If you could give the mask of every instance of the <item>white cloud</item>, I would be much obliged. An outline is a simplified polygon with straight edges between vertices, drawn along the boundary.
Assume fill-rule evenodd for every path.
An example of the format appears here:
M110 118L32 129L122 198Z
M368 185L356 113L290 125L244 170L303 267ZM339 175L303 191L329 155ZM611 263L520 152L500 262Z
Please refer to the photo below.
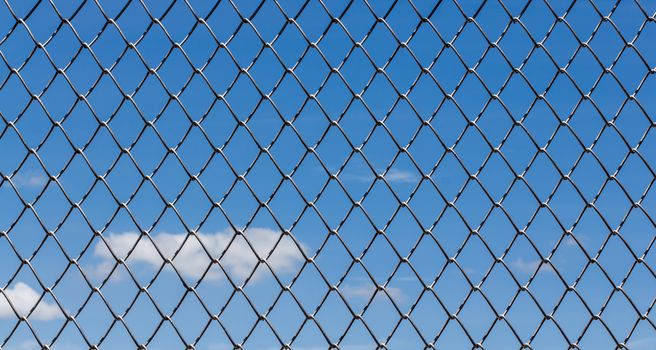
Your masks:
M294 271L304 258L301 252L291 238L284 236L276 246L282 232L264 228L249 228L244 234L253 247L251 248L242 236L236 236L233 230L227 230L213 234L197 234L203 245L195 238L184 233L176 234L162 233L152 236L152 241L146 237L134 232L111 234L105 237L110 249L102 241L94 246L94 254L103 260L96 268L101 273L111 269L115 260L110 250L119 258L126 260L131 268L133 263L142 263L157 269L163 265L162 254L166 259L171 259L176 269L184 276L196 279L205 275L206 279L215 280L222 278L223 274L217 265L204 275L211 262L210 258L203 248L214 258L219 258L222 265L232 278L243 279L249 276L257 264L258 260L253 250L272 267L275 273L288 273ZM253 278L259 278L266 267L258 267L258 271ZM268 256L274 246L275 250Z
M396 169L390 169L384 177L388 182L398 182L403 183L414 182L418 180L418 175L414 172L404 170Z
M509 263L509 264L512 269L524 274L533 274L539 267L540 271L554 272L553 267L549 264L542 264L542 261L538 260L531 261L522 259L524 258L520 258L516 260Z
M14 307L19 316L27 316L34 309L30 316L30 319L46 321L61 318L64 316L59 308L55 304L49 303L43 300L34 308L40 298L40 294L38 293L28 285L19 281L13 287L4 289L4 296L0 292L0 318L15 318L16 314L7 300L8 299Z
M11 180L15 186L20 187L40 187L44 186L47 182L47 177L41 173L31 172L27 172L23 174L17 174L13 176Z
M114 268L116 264L114 261L105 260L100 263L96 265L88 265L83 268L85 273L89 277L103 279L109 275L109 274ZM110 280L116 281L122 280L124 276L121 269L117 267L112 274Z
M339 288L340 293L346 297L359 298L369 299L373 295L376 290L375 286L371 284L367 284L353 285L345 284ZM396 302L402 301L404 297L402 290L396 287L392 287L388 286L385 289L392 299ZM379 294L384 292L380 291Z
M388 171L384 176L385 181L392 183L409 183L416 182L419 178L418 173L394 168ZM354 180L366 182L370 182L375 180L377 176L371 175L362 175L346 173L340 176L340 178L350 180Z

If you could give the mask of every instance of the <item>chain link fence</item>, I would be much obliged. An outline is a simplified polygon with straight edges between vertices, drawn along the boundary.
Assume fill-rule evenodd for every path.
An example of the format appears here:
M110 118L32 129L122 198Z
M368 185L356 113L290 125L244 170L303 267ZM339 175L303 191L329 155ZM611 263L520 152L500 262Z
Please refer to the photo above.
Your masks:
M508 1L326 0L3 1L0 14L0 349L61 349L656 349L656 252L656 188L656 1Z

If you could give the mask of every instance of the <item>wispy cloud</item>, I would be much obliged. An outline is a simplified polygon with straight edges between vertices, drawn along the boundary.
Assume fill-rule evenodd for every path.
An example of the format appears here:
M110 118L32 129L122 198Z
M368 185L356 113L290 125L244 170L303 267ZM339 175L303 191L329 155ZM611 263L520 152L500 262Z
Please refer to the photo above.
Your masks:
M571 236L567 236L563 241L563 244L568 247L578 246L577 242L575 238Z
M417 181L419 178L418 173L409 171L393 168L395 169L390 169L384 177L387 181L392 182L404 183L413 182Z
M376 290L375 286L371 284L365 284L353 285L345 284L339 288L340 293L346 297L359 298L368 299L373 295ZM392 299L397 302L404 300L404 293L400 288L388 286L385 289Z
M47 177L43 174L35 172L26 172L22 174L17 174L12 177L12 181L15 186L20 187L40 187L44 186L47 182Z
M479 272L476 268L470 267L463 267L463 271L467 274L470 275L475 275L479 274Z
M37 349L40 347L36 341L32 340L26 340L28 341L23 341L14 345L10 345L2 349L11 350L30 350Z
M563 244L567 247L578 247L580 243L585 249L586 244L591 242L590 241L590 237L582 233L579 233L575 236L568 236L563 240Z
M512 269L524 274L533 274L536 270L540 269L540 271L554 272L553 267L549 264L542 264L542 261L538 260L526 260L522 258L518 259L509 263L509 264Z
M420 177L418 173L410 171L393 168L388 171L384 176L385 181L392 183L409 183L416 182ZM349 174L348 173L339 177L342 178L354 180L366 182L370 182L376 179L375 174L367 175Z
M631 349L652 349L656 348L656 337L645 337L641 338L638 338L634 340L630 340L627 344L627 347Z
M10 305L9 300L20 317L27 316L34 309L30 316L30 319L46 321L61 318L64 316L59 308L55 304L49 303L43 300L39 303L40 294L38 293L28 285L19 281L12 287L4 289L4 296L0 292L0 318L15 318L16 314Z
M115 259L112 252L120 259L125 259L129 263L141 263L157 269L162 266L164 262L162 255L167 259L171 259L174 266L183 276L197 278L204 277L210 280L222 279L223 274L218 267L211 269L205 274L211 260L203 246L213 258L220 258L221 264L232 278L244 279L249 276L259 262L253 250L272 267L276 273L288 273L294 271L304 258L297 246L289 237L285 237L275 246L280 238L281 232L266 228L249 228L244 234L253 247L252 249L243 237L236 237L232 229L213 234L198 233L199 240L184 233L175 234L161 233L153 236L152 240L133 232L111 234L106 237L107 245L101 242L94 247L94 255L103 261L95 267L95 273L107 273L113 266ZM252 278L256 279L262 276L260 268ZM273 248L273 253L268 256Z

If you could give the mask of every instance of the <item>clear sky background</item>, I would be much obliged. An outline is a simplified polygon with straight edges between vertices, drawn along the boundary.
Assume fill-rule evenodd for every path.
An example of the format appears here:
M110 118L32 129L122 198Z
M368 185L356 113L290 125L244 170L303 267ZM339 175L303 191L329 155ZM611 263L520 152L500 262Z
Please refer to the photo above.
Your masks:
M5 1L0 7L0 346L8 350L49 349L129 349L145 343L148 349L179 349L190 343L198 350L243 349L327 349L331 343L342 349L423 349L473 349L476 343L486 349L565 349L572 343L582 349L656 349L656 254L652 246L656 235L656 73L656 1L319 1L188 1Z

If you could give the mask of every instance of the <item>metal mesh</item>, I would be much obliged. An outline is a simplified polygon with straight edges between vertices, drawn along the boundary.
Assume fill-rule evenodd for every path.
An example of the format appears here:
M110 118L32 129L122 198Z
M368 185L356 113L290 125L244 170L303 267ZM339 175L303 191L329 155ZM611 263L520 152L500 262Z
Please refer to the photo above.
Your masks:
M327 349L650 349L656 347L655 209L656 117L656 3L649 1L356 1L6 1L0 8L0 207L0 349Z

